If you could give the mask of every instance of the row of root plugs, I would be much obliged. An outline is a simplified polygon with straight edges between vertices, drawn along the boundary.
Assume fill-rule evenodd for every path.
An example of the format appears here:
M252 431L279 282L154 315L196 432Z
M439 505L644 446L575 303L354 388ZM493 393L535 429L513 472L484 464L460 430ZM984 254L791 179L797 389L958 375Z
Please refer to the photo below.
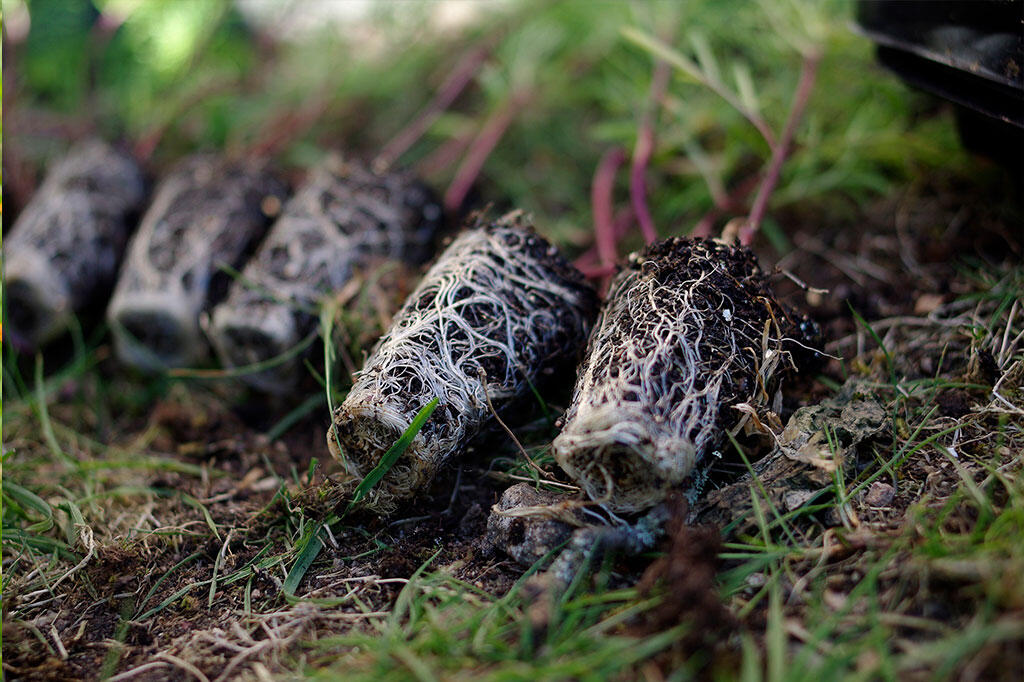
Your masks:
M523 398L556 369L580 362L574 394L552 446L554 459L613 523L594 538L595 528L580 530L547 575L559 584L592 552L611 545L639 551L652 545L666 516L665 501L672 491L697 495L711 457L748 414L777 400L781 378L796 368L811 325L777 302L766 276L749 249L716 241L668 238L632 255L616 275L602 304L582 275L517 212L493 220L475 219L437 257L356 376L349 395L333 414L327 447L357 480L366 475L431 400L439 406L364 503L385 514L426 487L444 463L464 450L471 438L496 424L495 412ZM209 343L226 367L245 367L282 357L316 329L318 303L350 281L356 269L383 258L422 264L443 221L442 208L426 185L404 172L376 173L334 155L312 171L289 199L284 185L260 162L230 162L215 156L188 157L158 183L144 212L148 192L143 173L130 157L97 140L78 145L53 168L14 226L5 246L8 341L35 349L63 333L74 316L116 282L106 311L120 361L150 372L200 363ZM544 508L534 495L512 488L495 508L489 523L491 538L525 565L533 562L571 534L568 522L516 514L514 507ZM302 355L244 375L243 380L264 391L288 393L302 372ZM237 271L223 294L224 269Z

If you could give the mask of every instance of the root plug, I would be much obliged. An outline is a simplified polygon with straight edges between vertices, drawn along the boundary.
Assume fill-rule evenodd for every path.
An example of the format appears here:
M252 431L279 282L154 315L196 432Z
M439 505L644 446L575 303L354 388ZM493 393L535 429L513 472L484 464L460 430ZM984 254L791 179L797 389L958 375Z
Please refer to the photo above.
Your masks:
M755 408L770 405L784 371L794 366L792 353L807 326L775 300L767 278L750 250L713 241L676 238L661 241L630 257L627 267L615 277L590 342L562 431L552 444L555 460L592 498L619 512L639 512L655 506L674 488L689 488L695 495L710 456L744 415L732 407L744 402Z
M121 361L149 372L189 365L201 361L206 349L199 327L200 312L224 294L229 278L222 266L239 267L242 260L264 233L271 217L279 212L285 188L262 167L247 163L231 163L203 155L186 160L164 179L133 240L107 312Z
M352 277L354 269L384 258L420 263L428 257L430 244L443 219L440 205L426 186L404 173L375 174L335 157L315 170L290 201L253 258L231 286L228 299L214 307L207 332L224 366L237 367L267 361L292 349L316 327L316 307L322 297L342 288ZM254 387L277 394L295 386L302 359L297 357L276 366L241 378Z
M529 229L517 212L490 224L482 224L461 234L437 260L395 318L392 328L380 341L342 405L335 412L327 441L332 454L358 478L365 476L406 429L421 408L436 397L440 406L371 495L371 504L385 510L397 499L410 497L429 482L444 462L463 449L472 436L493 420L490 403L497 409L530 393L530 387L556 367L574 361L585 340L596 309L596 294L552 245Z
M50 341L66 329L73 316L110 291L121 262L134 220L145 198L145 184L142 171L130 156L116 151L101 141L94 140L79 144L51 169L43 184L19 217L5 246L5 292L9 336L19 346L34 348Z

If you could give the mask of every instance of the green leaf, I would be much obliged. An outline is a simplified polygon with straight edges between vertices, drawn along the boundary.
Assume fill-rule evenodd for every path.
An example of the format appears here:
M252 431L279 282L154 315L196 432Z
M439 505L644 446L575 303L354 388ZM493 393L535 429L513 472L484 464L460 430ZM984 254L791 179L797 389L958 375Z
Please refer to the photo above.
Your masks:
M20 508L33 511L41 516L42 520L35 522L26 529L29 533L40 533L49 530L53 525L53 514L50 505L34 493L17 484L6 480L2 482L3 493Z
M351 501L344 511L345 515L377 484L392 467L409 446L439 404L439 399L435 397L418 412L410 425L401 436L385 453L379 462L364 478L357 487Z
M319 537L320 525L316 530L311 534L299 553L297 558L287 575L282 588L287 597L294 597L296 589L310 566L315 560L323 548L323 543Z

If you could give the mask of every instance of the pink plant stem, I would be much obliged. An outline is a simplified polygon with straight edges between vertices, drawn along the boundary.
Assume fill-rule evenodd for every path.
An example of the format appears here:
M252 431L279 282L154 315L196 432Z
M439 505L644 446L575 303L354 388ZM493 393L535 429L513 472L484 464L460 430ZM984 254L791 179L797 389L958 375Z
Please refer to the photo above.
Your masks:
M634 219L633 211L631 207L627 206L619 209L615 216L614 223L614 228L616 243L622 239L629 231ZM597 267L600 259L596 245L587 250L577 258L574 264L582 271Z
M759 188L746 223L740 230L740 240L743 245L749 245L760 228L763 219L766 212L769 199L778 182L783 164L789 151L796 130L812 92L821 55L817 51L805 55L802 65L800 78L782 135L777 144L773 146L769 168Z
M465 198L488 158L521 108L527 103L528 95L524 90L511 96L491 114L481 130L470 146L468 151L458 168L444 198L445 208L454 213L461 207Z
M448 109L459 95L474 79L491 52L490 46L477 46L460 57L455 67L440 87L435 96L417 117L387 143L374 161L375 168L386 169L412 146L430 127L444 111Z
M715 221L725 213L729 211L738 211L747 197L757 184L760 174L752 174L739 183L728 195L718 200L715 205L707 211L691 232L691 237L707 238L711 236Z
M587 265L576 265L577 269L588 279L601 279L606 278L615 273L617 268L614 264L604 265L591 264Z
M614 214L613 193L616 173L627 157L622 147L615 147L605 152L598 165L593 179L591 196L596 245L601 264L607 266L613 265L617 259Z
M650 244L657 239L656 229L646 200L646 179L645 175L654 147L654 113L657 103L662 100L670 74L669 65L663 61L658 61L654 69L648 105L640 124L634 150L631 170L630 191L632 207L646 243Z
M439 174L458 160L465 152L474 138L473 130L469 129L447 140L425 158L416 164L418 172L424 176L431 176Z

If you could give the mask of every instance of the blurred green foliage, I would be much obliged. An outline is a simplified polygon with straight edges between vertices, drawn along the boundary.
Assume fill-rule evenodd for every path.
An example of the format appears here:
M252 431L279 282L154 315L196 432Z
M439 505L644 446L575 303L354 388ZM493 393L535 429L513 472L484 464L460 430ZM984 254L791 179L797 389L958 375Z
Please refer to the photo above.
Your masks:
M479 186L484 201L524 208L556 239L581 246L590 241L590 184L597 159L613 144L632 150L648 100L657 43L696 66L700 77L675 67L656 120L656 145L648 174L650 206L661 235L684 233L723 195L763 168L771 149L740 111L700 80L711 77L779 134L797 81L802 51L819 47L823 52L818 81L771 209L805 201L824 202L834 211L886 191L924 168L964 163L949 116L935 116L934 105L874 65L870 43L851 32L848 3L801 0L715 0L638 3L545 2L469 3L474 19L457 30L435 28L438 4L382 3L361 19L322 25L295 35L282 19L255 25L229 0L4 0L4 10L26 6L32 21L26 37L9 48L19 106L52 110L86 120L109 137L158 140L156 167L198 147L237 153L269 146L282 164L301 170L332 148L368 158L415 116L468 47L484 42L495 47L472 87L401 160L420 167L440 190L452 179L458 155L441 168L431 155L458 140L468 144L490 114L525 92L527 101L484 167ZM318 4L294 2L275 7L288 20ZM628 205L628 173L623 168L615 196L618 205ZM31 133L8 125L18 144L28 145Z

